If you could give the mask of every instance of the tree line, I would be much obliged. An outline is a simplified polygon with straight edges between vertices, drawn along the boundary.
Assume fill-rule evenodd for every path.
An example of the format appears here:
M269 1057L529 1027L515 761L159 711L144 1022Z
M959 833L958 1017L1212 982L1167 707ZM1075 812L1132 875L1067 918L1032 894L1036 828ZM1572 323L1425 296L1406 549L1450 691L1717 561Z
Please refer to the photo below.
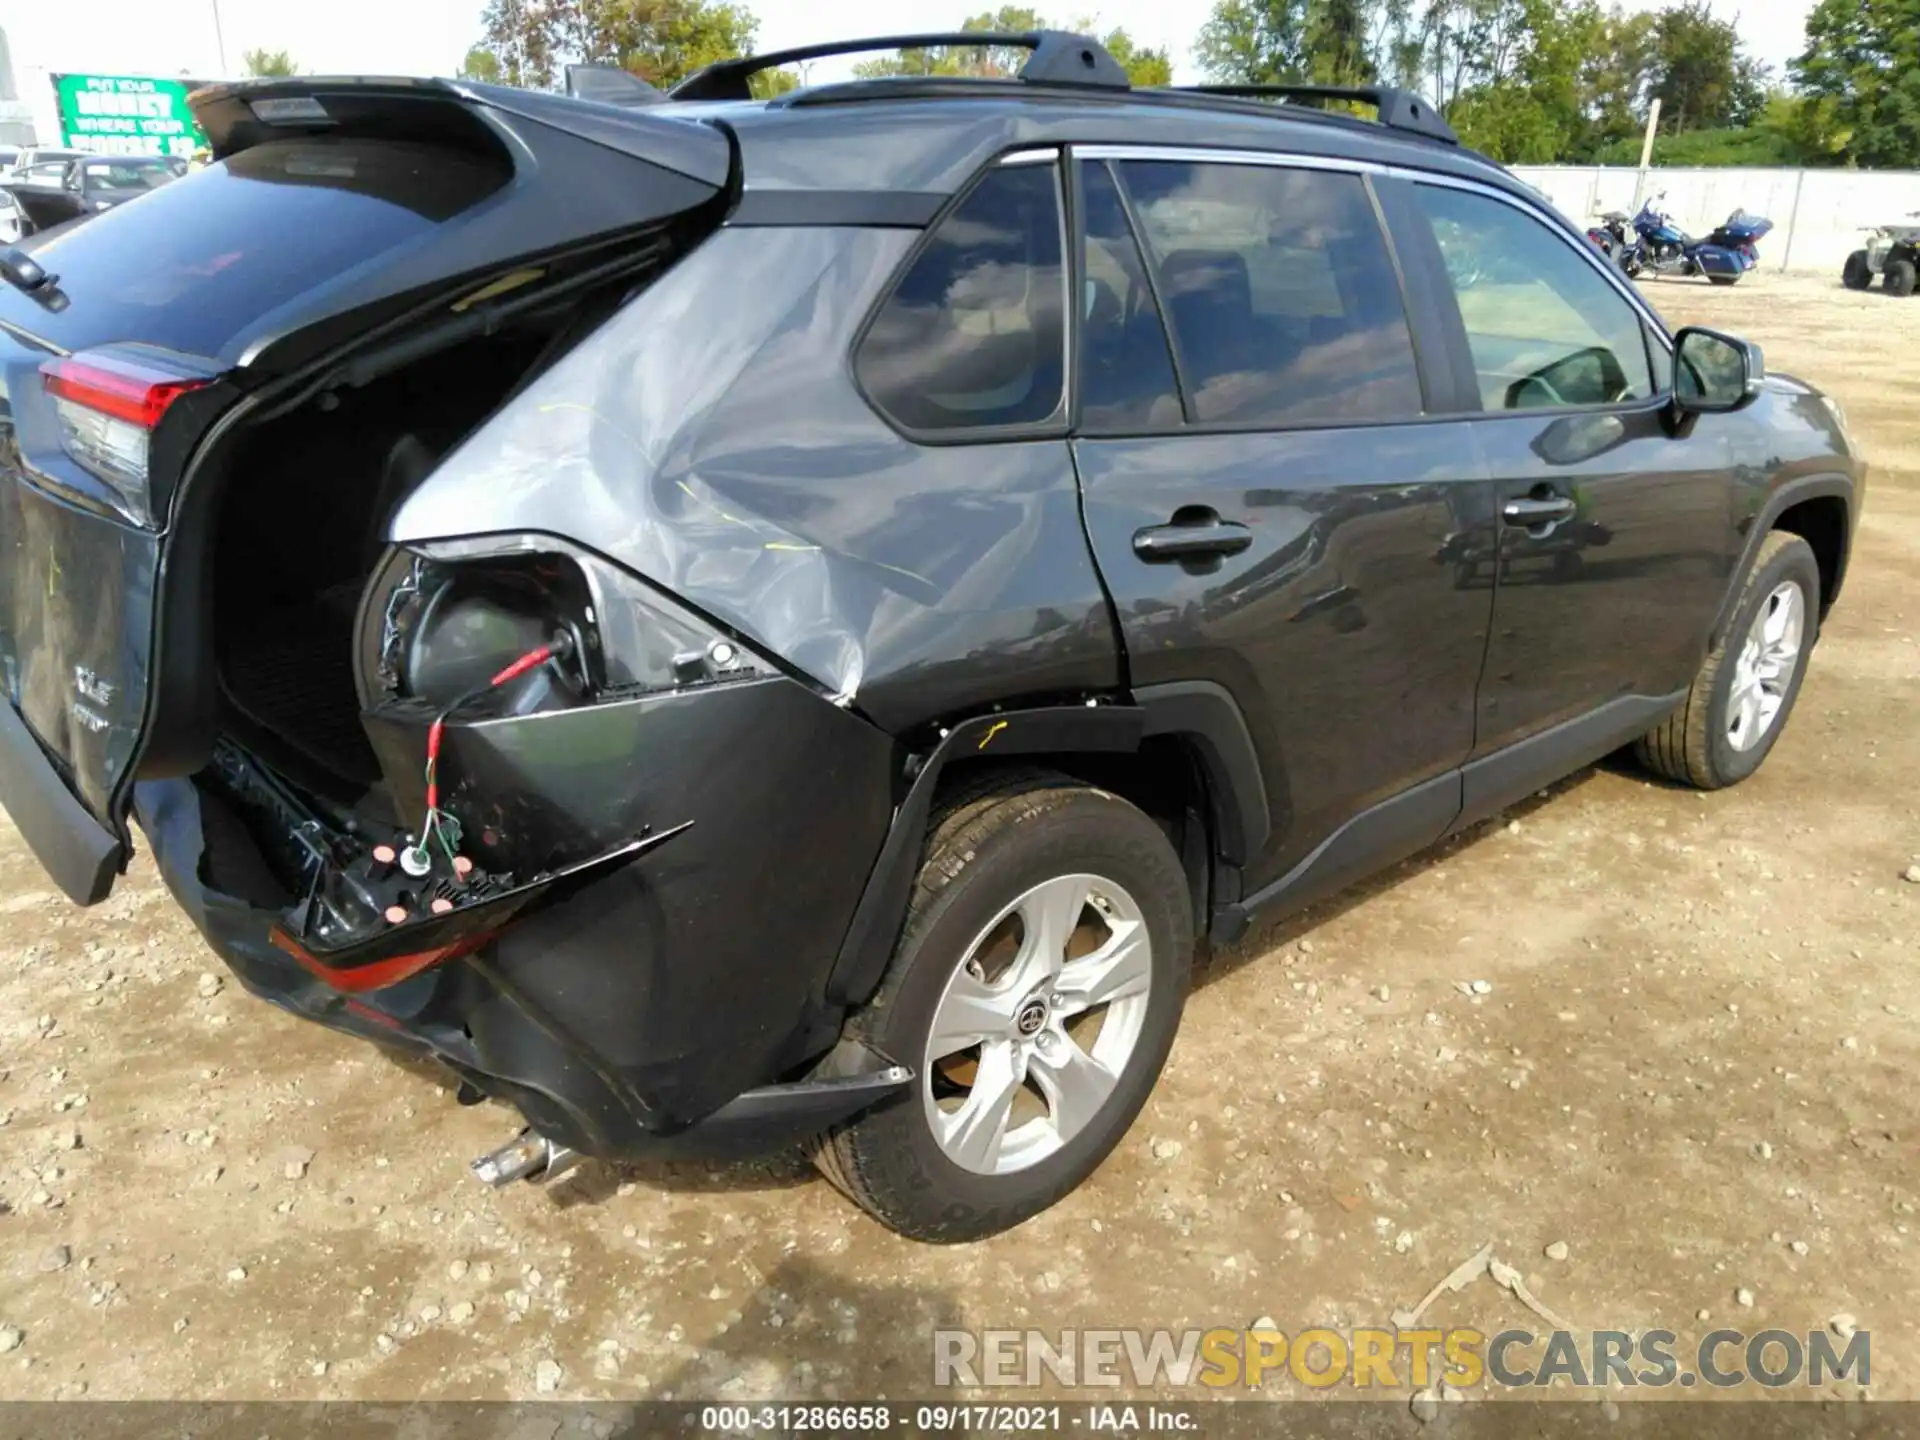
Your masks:
M1820 0L1807 21L1806 47L1782 77L1744 50L1735 21L1718 19L1706 0L1678 0L1658 10L1631 12L1593 0L1218 0L1195 42L1196 59L1211 79L1396 84L1426 93L1468 143L1506 163L1582 162L1636 163L1651 102L1662 102L1655 160L1672 164L1837 164L1920 167L1920 0Z
M1880 167L1920 167L1920 0L1820 0L1807 21L1806 47L1782 76L1744 50L1735 21L1717 19L1706 0L1677 0L1658 10L1631 12L1593 0L1216 0L1192 47L1200 69L1211 81L1244 83L1393 84L1422 92L1444 113L1466 143L1505 163L1583 162L1635 164L1651 101L1662 102L1655 160L1667 164L1843 164ZM569 60L615 64L663 88L712 61L752 52L758 28L754 12L736 0L487 0L481 36L461 70L469 78L539 88L555 86ZM1172 56L1078 15L1047 18L1031 8L1005 6L963 19L962 31L1008 32L1054 27L1097 35L1139 86L1171 83ZM879 55L854 67L862 75L1013 75L1027 52L981 43ZM770 96L802 83L802 73L772 70L755 79L757 93Z

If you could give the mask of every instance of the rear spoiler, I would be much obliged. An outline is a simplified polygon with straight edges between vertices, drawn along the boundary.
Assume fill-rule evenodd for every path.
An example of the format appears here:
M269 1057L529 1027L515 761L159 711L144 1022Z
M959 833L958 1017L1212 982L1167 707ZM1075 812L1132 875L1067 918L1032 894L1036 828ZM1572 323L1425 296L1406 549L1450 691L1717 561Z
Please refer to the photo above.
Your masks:
M718 129L691 119L648 114L631 98L621 104L473 82L401 77L296 77L227 82L191 92L187 103L218 159L271 140L309 135L340 134L413 140L497 157L502 140L484 112L530 120L717 188L727 185L733 164L728 140ZM628 96L653 88L629 75ZM585 84L608 88L605 76Z

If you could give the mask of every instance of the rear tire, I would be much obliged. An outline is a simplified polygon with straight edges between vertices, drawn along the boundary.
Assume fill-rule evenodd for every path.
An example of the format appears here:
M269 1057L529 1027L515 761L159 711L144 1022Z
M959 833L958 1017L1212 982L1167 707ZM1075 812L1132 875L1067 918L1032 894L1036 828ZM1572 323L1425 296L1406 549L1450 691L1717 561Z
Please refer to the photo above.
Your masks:
M1883 272L1883 286L1888 293L1902 298L1910 296L1915 292L1917 279L1920 275L1913 261L1902 259L1889 259Z
M1671 716L1636 742L1636 756L1645 769L1671 780L1709 791L1739 782L1759 768L1788 722L1819 630L1820 579L1817 561L1804 538L1776 530L1764 539L1724 634L1704 662L1685 700ZM1791 621L1796 625L1789 665L1779 665L1780 647L1770 633Z
M1741 277L1737 276L1709 275L1708 277L1711 283L1717 286L1730 286L1736 284Z
M1863 291L1871 286L1873 275L1867 252L1863 249L1851 253L1844 264L1842 277L1844 286L1850 290Z
M815 1160L829 1181L883 1223L908 1238L947 1243L978 1239L1015 1226L1061 1199L1092 1173L1125 1134L1157 1080L1181 1017L1194 942L1191 893L1181 861L1158 825L1125 800L1050 772L1022 770L961 796L933 826L894 959L872 1002L848 1022L848 1034L916 1072L910 1092L830 1133L819 1145ZM940 1053L978 1025L984 1039ZM1124 993L1088 1005L1099 984Z

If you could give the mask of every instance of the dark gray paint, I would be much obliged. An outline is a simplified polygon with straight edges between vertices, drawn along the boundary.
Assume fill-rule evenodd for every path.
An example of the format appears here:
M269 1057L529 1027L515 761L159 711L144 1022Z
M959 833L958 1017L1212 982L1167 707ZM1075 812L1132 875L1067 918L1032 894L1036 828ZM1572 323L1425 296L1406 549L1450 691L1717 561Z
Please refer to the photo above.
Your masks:
M910 231L756 228L721 231L460 447L397 512L390 534L399 544L514 531L556 533L606 555L722 620L894 731L1013 697L1112 690L1120 684L1116 641L1083 531L1066 442L1055 439L955 447L918 446L884 425L853 386L846 357L869 304L914 241ZM715 305L715 295L753 296L753 304Z
M1461 764L1473 745L1473 698L1494 603L1492 576L1463 577L1451 556L1491 537L1490 490L1468 420L1441 420L1398 426L1076 441L1089 533L1116 606L1136 685L1211 680L1235 696L1247 718L1264 776L1273 834L1264 852L1247 860L1250 889L1276 879L1337 826L1373 802ZM1182 506L1204 506L1251 531L1254 543L1238 555L1199 565L1144 562L1132 549L1136 531L1164 523Z

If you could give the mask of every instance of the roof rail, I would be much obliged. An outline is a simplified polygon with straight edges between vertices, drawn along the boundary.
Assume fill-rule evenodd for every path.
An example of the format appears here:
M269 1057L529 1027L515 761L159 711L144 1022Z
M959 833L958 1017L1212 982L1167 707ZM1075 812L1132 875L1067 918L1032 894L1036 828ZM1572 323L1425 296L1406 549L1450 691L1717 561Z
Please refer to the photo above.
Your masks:
M1459 136L1424 97L1394 86L1343 86L1308 84L1247 84L1231 83L1162 87L1170 90L1232 98L1271 98L1286 101L1321 100L1352 101L1372 106L1378 113L1379 123L1389 128L1406 131L1457 145Z
M1025 48L1033 52L1017 76L1023 82L1125 90L1131 86L1127 73L1099 42L1088 37L1051 29L1016 33L960 31L913 34L825 43L714 62L684 79L667 93L674 100L743 100L752 98L748 83L753 75L789 64L839 55L935 47L985 48L991 46Z

